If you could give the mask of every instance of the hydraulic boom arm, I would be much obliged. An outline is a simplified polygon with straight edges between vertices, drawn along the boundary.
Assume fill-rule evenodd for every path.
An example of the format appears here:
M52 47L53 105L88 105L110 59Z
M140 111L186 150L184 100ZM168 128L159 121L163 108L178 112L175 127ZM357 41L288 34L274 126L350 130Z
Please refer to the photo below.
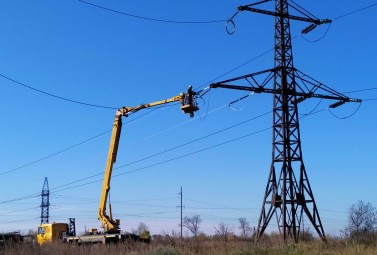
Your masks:
M116 161L118 146L121 132L122 124L122 116L127 116L132 113L136 112L142 109L148 108L164 104L180 101L181 105L181 108L184 113L189 113L191 118L194 116L194 112L199 109L194 102L194 98L195 94L192 90L191 85L186 93L182 93L169 99L159 101L146 104L142 104L138 106L134 107L124 107L116 111L116 113L111 136L110 145L108 153L108 157L105 171L99 207L98 218L101 222L103 228L106 233L117 233L121 231L119 227L120 223L120 219L113 219L112 214L111 208L111 204L109 202L109 212L107 215L106 205L107 205L110 188L110 184L113 166Z

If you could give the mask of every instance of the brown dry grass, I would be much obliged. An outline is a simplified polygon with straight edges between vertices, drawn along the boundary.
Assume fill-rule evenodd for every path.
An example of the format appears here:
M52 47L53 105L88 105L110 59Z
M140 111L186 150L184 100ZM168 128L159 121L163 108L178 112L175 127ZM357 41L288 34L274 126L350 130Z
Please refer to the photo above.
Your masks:
M267 238L255 245L251 240L234 239L226 242L214 238L202 237L196 240L192 239L187 239L182 242L175 238L167 237L156 237L150 244L136 243L123 243L116 245L102 245L102 244L83 246L72 246L62 243L49 243L40 247L40 245L20 243L8 244L0 248L0 255L140 255L196 255L200 254L207 255L377 255L377 247L375 244L365 245L355 244L339 239L333 239L326 243L319 241L303 242L299 243L283 244L275 238Z

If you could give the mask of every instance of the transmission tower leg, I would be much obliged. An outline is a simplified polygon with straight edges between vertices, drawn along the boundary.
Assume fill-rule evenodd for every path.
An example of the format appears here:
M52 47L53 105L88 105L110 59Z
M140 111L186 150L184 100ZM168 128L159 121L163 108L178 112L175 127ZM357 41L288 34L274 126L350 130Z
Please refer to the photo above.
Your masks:
M258 223L258 228L255 236L256 240L254 241L258 241L260 237L263 233L267 227L276 210L280 208L281 200L280 196L277 195L277 186L275 170L274 166L272 164L266 188L263 202L262 209Z

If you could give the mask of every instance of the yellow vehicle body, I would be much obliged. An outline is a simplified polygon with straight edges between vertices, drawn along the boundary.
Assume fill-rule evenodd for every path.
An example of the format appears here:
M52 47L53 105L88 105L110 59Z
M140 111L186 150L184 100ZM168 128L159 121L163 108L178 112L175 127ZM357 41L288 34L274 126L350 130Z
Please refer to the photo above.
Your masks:
M61 242L66 235L68 231L68 224L64 223L48 223L46 224L41 224L38 228L37 239L37 241L41 246L44 242L49 241L57 241L61 240Z

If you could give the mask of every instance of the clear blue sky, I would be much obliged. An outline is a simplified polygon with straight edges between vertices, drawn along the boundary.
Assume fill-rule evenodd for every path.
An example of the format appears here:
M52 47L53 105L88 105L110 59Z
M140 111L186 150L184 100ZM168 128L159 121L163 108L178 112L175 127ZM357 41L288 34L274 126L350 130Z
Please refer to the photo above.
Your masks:
M272 52L256 58L273 47L273 18L249 12L241 12L235 17L236 33L228 36L223 22L204 24L184 24L160 22L136 18L95 7L79 1L23 1L1 1L0 78L1 129L0 204L0 232L35 229L39 225L41 194L44 177L48 177L50 188L50 221L68 222L68 218L76 218L78 233L86 227L98 228L97 211L110 136L115 110L77 104L46 95L9 80L5 76L32 88L75 101L110 107L133 106L171 97L185 91L189 85L202 89L211 81L246 62L250 62L217 80L226 79L274 67ZM128 232L136 228L139 222L145 222L154 234L179 230L179 190L183 187L184 216L200 215L202 219L201 230L209 234L214 233L214 227L223 222L238 232L238 217L246 217L252 227L257 224L271 161L272 131L257 132L272 126L272 114L255 118L272 110L272 95L253 95L231 107L226 105L248 93L217 89L207 93L200 102L200 111L193 120L182 113L177 105L139 112L124 120L121 141L112 181L111 199L115 218L121 218L121 229ZM366 100L352 117L343 119L356 111L359 104L347 104L330 112L326 109L331 102L312 99L300 104L300 114L310 113L314 109L323 111L300 119L303 157L326 233L337 234L346 225L348 208L359 199L377 206L375 181L377 177L375 154L377 100ZM331 1L296 1L319 18L336 18L326 34L327 26L323 25L303 38L299 33L308 24L291 21L295 67L340 92L364 91L346 94L353 98L377 99L376 81L377 35L376 1L335 0ZM207 21L226 20L234 14L238 6L251 3L247 1L160 1L150 1L90 0L95 4L117 11L155 19L182 21ZM242 122L250 121L185 146L182 145ZM276 222L271 222L271 230L276 230ZM363 11L352 12L371 5ZM235 139L254 133L242 139Z

